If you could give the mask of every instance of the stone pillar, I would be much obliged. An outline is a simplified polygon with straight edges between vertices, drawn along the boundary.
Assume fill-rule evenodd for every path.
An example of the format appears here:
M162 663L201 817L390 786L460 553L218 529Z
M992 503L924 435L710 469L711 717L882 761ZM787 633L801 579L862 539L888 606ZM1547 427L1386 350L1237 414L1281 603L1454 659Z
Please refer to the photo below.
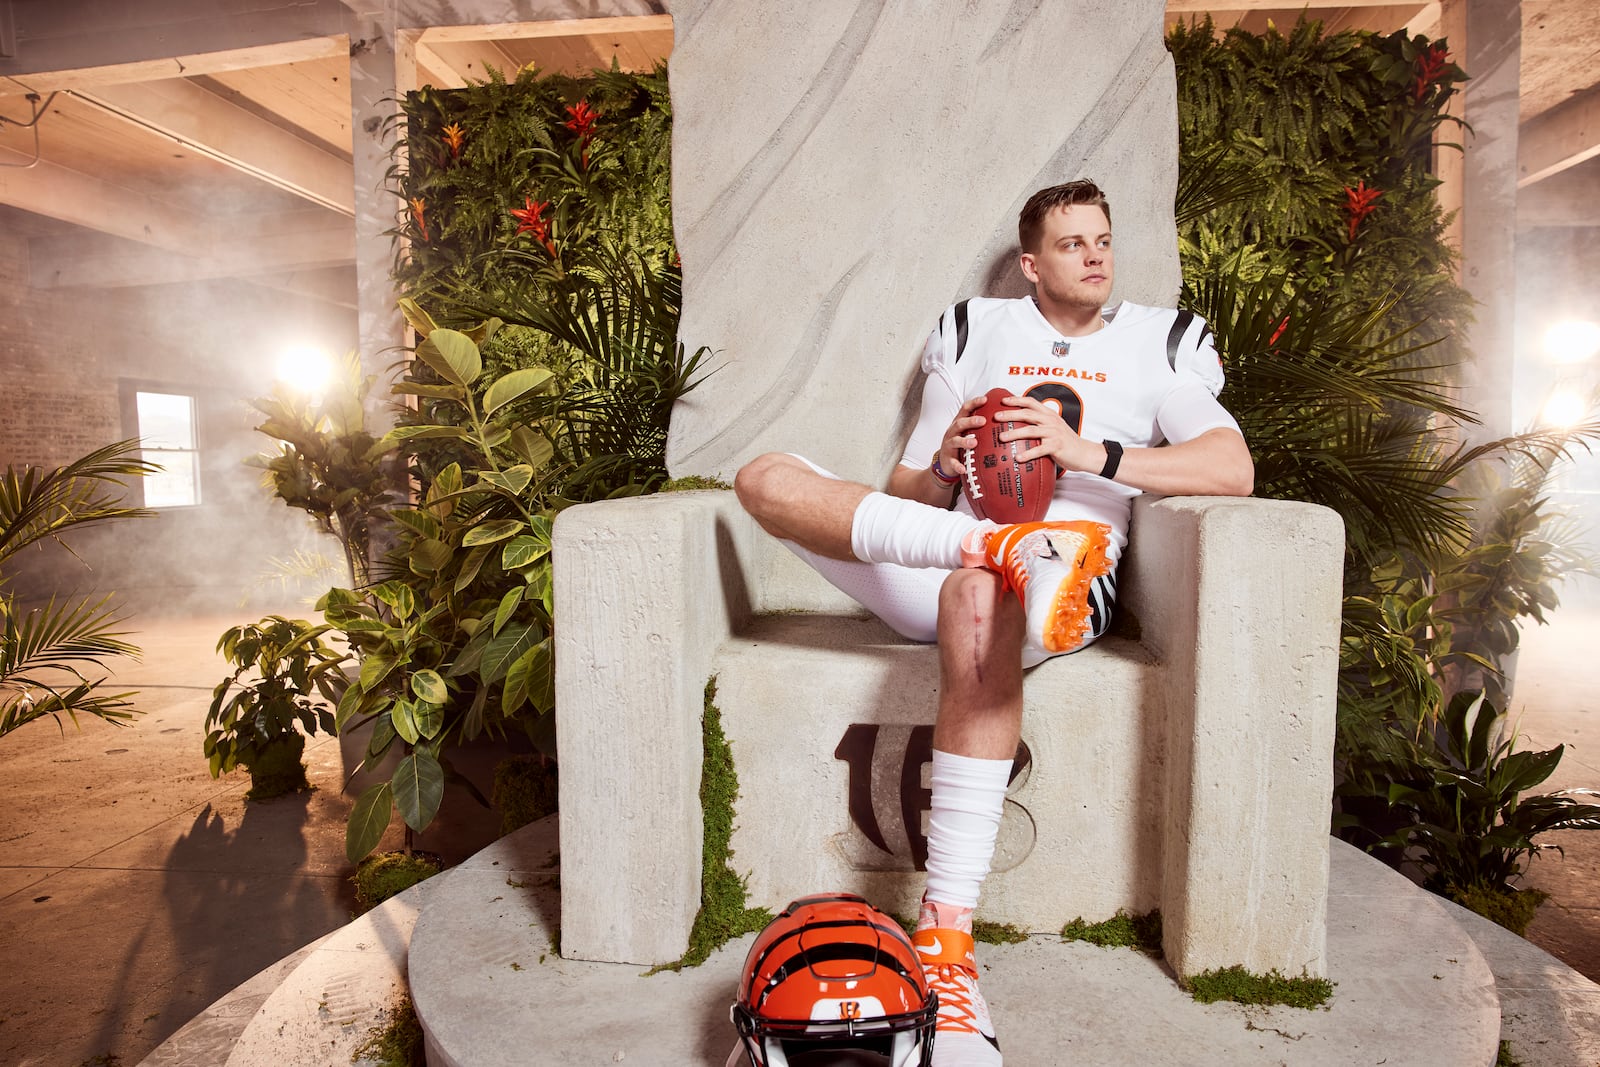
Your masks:
M915 407L904 407L923 341L948 303L974 295L1018 295L1015 222L1021 203L1041 186L1089 176L1107 189L1117 238L1117 295L1148 303L1171 303L1180 287L1173 209L1177 152L1175 79L1164 41L1162 0L1053 0L1048 4L823 0L802 6L678 0L675 4L673 211L684 272L683 343L717 350L717 371L675 408L668 453L671 473L731 476L742 462L766 450L797 450L846 477L877 483L898 459Z
M1472 129L1461 133L1464 155L1445 148L1440 154L1441 201L1446 210L1459 210L1457 226L1463 286L1478 303L1476 321L1467 334L1472 360L1463 372L1464 400L1484 420L1474 435L1485 438L1506 435L1514 429L1511 421L1515 341L1515 238L1517 197L1521 19L1521 0L1443 0L1440 31L1451 47L1452 56L1472 78L1463 87L1460 114Z
M405 344L405 322L397 307L397 293L390 276L393 255L392 240L387 232L395 227L395 198L384 189L392 142L398 134L389 119L398 111L393 15L380 10L353 12L350 21L350 79L354 160L357 294L359 350L364 371L379 377L368 404L367 417L376 434L388 429L390 396L387 387L399 349Z

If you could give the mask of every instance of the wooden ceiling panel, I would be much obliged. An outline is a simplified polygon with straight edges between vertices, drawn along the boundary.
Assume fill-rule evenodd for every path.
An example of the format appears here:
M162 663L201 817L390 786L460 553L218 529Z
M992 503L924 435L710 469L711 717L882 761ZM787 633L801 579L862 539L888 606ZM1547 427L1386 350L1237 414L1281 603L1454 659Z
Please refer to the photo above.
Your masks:
M224 72L195 79L208 88L269 121L309 137L350 159L353 151L348 60L344 56Z
M1520 99L1520 120L1525 121L1583 92L1600 80L1600 3L1595 0L1522 0L1523 35L1522 83Z
M117 116L67 91L56 96L38 122L39 149L45 159L60 167L115 184L141 196L156 198L193 211L284 210L302 203L295 197L288 195L168 137ZM31 156L33 149L32 132L0 123L0 147ZM27 102L16 97L0 98L0 114L26 118Z
M1315 6L1311 8L1265 7L1232 10L1218 9L1210 11L1218 30L1236 27L1257 34L1266 32L1270 25L1286 33L1303 18L1321 22L1326 33L1360 30L1388 33L1405 26L1428 6L1424 3L1393 4L1386 1L1381 3L1341 6ZM1185 19L1204 17L1202 12L1191 11L1184 14ZM1173 20L1174 6L1168 5L1169 26Z
M1426 2L1395 3L1391 0L1371 0L1365 3L1330 4L1318 3L1296 7L1283 5L1280 0L1253 2L1249 0L1229 0L1226 7L1185 0L1170 0L1167 9L1167 24L1169 28L1177 21L1200 21L1209 12L1217 28L1223 30L1237 26L1253 33L1265 32L1269 24L1286 32L1304 18L1322 22L1325 32L1342 32L1348 30L1370 30L1387 33L1405 26L1429 6Z
M460 85L490 80L490 68L509 80L514 80L522 62L499 42L485 41L442 41L423 47L453 72Z

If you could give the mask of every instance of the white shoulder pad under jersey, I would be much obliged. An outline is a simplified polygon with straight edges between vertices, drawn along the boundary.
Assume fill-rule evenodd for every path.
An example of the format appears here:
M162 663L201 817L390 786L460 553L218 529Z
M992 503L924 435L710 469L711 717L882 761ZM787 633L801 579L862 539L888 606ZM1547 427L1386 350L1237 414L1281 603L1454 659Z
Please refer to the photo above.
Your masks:
M925 373L937 374L950 380L956 366L965 354L972 338L989 334L1016 302L1008 299L972 298L950 306L939 319L925 346L922 359L922 368Z
M1214 334L1205 320L1189 310L1150 307L1124 302L1108 310L1107 323L1117 331L1142 334L1154 342L1160 334L1168 368L1181 380L1198 381L1214 397L1220 392L1224 383L1224 372L1214 342Z

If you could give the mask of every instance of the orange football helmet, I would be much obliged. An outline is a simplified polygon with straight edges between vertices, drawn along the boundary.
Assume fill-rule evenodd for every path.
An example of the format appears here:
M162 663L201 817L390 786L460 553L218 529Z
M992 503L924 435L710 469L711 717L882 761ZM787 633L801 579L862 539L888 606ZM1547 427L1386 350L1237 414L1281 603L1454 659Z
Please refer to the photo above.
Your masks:
M891 1067L929 1067L936 1023L937 995L928 988L918 956L902 926L857 895L839 893L796 899L760 933L747 955L731 1016L752 1067L789 1067L789 1056L822 1049L859 1049L884 1055Z

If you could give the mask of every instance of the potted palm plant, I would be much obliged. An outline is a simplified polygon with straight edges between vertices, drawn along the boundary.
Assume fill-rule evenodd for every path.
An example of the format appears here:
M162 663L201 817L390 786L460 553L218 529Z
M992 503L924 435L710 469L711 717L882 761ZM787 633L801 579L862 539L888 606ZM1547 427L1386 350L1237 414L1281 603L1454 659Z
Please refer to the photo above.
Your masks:
M233 673L216 686L206 722L204 749L213 778L242 765L251 773L250 799L266 799L310 788L302 758L306 737L319 731L334 734L333 711L345 682L341 668L348 656L321 641L330 627L270 614L261 620L230 628L219 640L217 648L234 667ZM256 676L251 682L243 680L250 671Z
M122 639L128 635L118 628L123 620L108 598L52 600L42 607L24 608L6 587L6 576L0 573L0 738L31 722L50 716L60 724L63 714L77 724L80 713L117 725L128 725L135 713L128 692L110 694L102 689L108 659L138 655L140 650ZM150 511L122 503L126 481L161 469L139 457L137 439L111 443L56 469L8 465L0 476L0 569L22 549L47 541L61 542L65 531L150 515Z

